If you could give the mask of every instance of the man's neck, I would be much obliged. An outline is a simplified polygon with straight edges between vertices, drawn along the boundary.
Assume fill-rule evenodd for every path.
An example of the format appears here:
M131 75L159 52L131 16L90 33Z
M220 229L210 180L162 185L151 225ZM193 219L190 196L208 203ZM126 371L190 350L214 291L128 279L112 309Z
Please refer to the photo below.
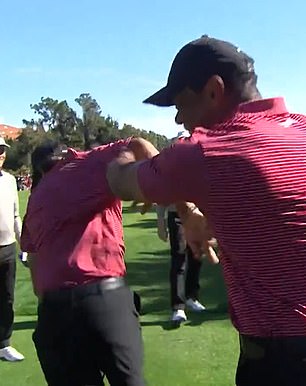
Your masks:
M217 122L215 123L219 124L225 121L229 120L234 117L238 110L240 105L250 103L262 99L260 95L254 95L254 97L247 100L241 101L243 100L234 101L228 105L228 108L223 110L223 113L219 116Z

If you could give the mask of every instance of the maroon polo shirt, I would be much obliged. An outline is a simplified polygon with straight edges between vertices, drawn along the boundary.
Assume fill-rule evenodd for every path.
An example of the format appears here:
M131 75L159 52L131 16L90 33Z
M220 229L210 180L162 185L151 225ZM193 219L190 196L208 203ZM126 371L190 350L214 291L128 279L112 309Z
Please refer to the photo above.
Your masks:
M277 336L306 336L306 116L288 113L282 98L255 101L240 105L233 118L208 130L196 130L189 143L178 144L166 149L153 159L142 164L139 169L139 185L147 199L165 205L182 200L194 202L205 211L213 231L219 243L221 260L228 292L230 312L233 323L242 334L264 337Z
M107 163L117 156L122 148L128 144L128 140L96 148L88 152L78 152L71 150L66 160L60 163L47 173L31 194L28 205L21 238L21 250L37 254L34 269L34 284L40 294L51 290L78 285L105 277L123 276L126 271L124 261L124 248L122 224L122 212L121 201L115 198L109 188L106 178L106 169Z

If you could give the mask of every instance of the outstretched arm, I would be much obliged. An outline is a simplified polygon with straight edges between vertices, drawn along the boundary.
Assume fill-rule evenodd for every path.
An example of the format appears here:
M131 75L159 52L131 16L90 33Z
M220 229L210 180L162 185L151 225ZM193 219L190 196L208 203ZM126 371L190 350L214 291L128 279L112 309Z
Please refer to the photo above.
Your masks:
M114 194L123 200L134 200L146 202L154 202L166 206L172 203L178 203L178 211L183 220L187 241L192 248L195 255L199 258L205 252L211 260L217 262L217 258L213 256L208 240L208 229L206 219L199 211L192 208L185 201L194 202L199 205L205 201L206 194L205 177L206 170L205 163L201 146L197 144L181 144L165 149L158 155L149 160L137 162L135 155L130 151L122 152L118 158L109 164L107 174L109 185Z
M203 172L205 176L205 164L202 149L200 145L186 144L179 144L163 150L158 154L158 150L152 151L152 149L147 152L148 158L153 156L153 158L145 160L141 160L131 147L121 152L117 158L108 164L107 177L109 185L114 194L123 200L144 200L158 203L167 206L173 203L186 200L187 201L193 202L206 195L205 188L205 182L202 177ZM198 181L201 180L201 188L198 188Z

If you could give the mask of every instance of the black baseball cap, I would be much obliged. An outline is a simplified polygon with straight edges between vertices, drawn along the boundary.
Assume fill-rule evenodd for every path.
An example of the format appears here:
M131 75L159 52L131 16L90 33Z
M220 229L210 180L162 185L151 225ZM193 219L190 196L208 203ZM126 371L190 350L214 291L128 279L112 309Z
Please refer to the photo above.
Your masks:
M202 37L187 44L179 51L174 60L171 67L168 78L167 85L142 102L159 106L170 106L174 105L174 99L179 92L188 87L199 92L212 75L219 75L223 80L225 85L232 84L239 79L250 79L254 76L255 84L257 79L254 68L254 60L231 43L214 38L212 38L207 35L203 35Z

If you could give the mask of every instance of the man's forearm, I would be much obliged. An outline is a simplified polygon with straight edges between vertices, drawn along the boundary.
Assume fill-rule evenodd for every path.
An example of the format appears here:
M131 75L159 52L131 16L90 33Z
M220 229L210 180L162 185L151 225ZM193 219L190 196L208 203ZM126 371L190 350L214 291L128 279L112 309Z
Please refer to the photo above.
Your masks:
M137 169L138 171L139 162L134 162L126 164L120 164L115 161L110 164L108 168L107 176L109 185L114 195L125 201L133 201L144 202L145 200L138 186Z

